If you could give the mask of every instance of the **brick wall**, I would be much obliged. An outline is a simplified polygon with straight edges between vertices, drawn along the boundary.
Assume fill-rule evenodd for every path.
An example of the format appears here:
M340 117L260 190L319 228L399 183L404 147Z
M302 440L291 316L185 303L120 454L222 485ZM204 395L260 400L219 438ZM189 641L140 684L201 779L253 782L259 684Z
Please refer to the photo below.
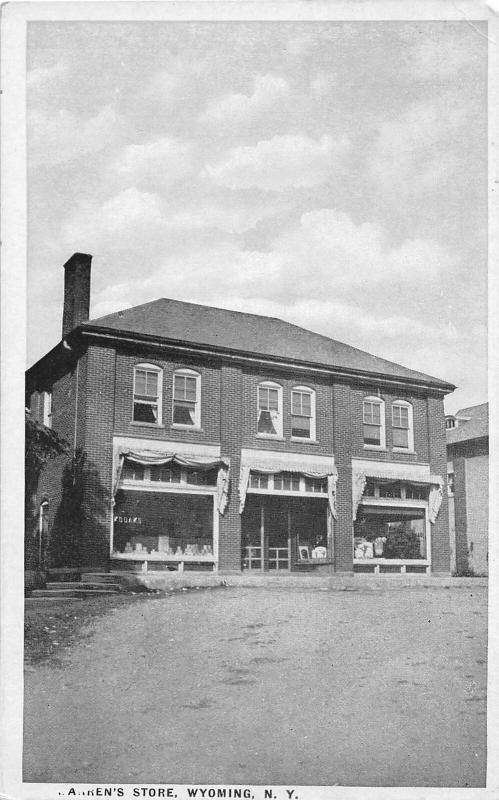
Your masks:
M435 397L427 397L427 406L429 457L431 473L441 476L445 482L442 503L439 514L436 521L431 527L432 572L449 574L450 570L450 552L448 506L447 477L447 465L445 420L443 399Z
M114 423L115 383L115 373L116 355L113 348L94 345L88 347L87 365L86 412L84 440L85 444L84 489L83 501L84 507L84 516L81 533L81 553L82 565L86 567L104 567L108 564L111 525L112 463L112 442Z
M371 458L379 461L420 462L428 463L429 459L429 452L427 410L426 399L417 395L403 392L383 391L379 397L385 402L385 416L386 450L375 450L364 447L363 438L363 399L368 396L378 396L377 390L357 387L352 389L351 401L352 407L352 440L353 456L365 459ZM410 403L413 409L414 443L414 453L405 453L398 450L393 451L392 410L392 404L397 400L403 400Z
M484 439L464 442L449 446L448 451L454 465L454 495L456 570L464 572L471 570L477 574L487 574L488 568L488 441Z
M351 390L349 385L335 381L333 385L333 403L332 412L335 462L338 470L337 497L337 519L333 524L333 532L335 571L344 572L353 572L353 531L352 508L352 441L354 420L352 415Z
M222 365L220 372L220 403L219 401L221 454L230 459L230 471L231 479L228 505L223 516L219 520L219 570L224 571L239 571L241 567L241 516L239 512L239 494L238 490L242 441L243 416L242 410L243 385L241 368L230 365Z
M189 441L218 443L220 439L220 366L218 362L200 359L178 360L173 357L158 357L157 351L153 353L145 350L139 353L125 350L118 350L116 360L116 376L115 399L116 406L115 431L118 435L135 436L143 438L183 441L187 435ZM162 399L162 424L158 425L137 424L132 421L133 407L133 367L141 363L154 364L163 370ZM191 369L201 374L201 431L175 428L172 424L172 409L173 375L175 369Z
M332 397L330 381L326 379L319 379L315 376L298 375L290 376L289 371L266 371L244 369L242 380L243 424L243 447L266 449L278 451L324 455L332 455L333 439L330 413ZM257 387L263 381L271 381L280 385L283 390L283 439L258 437L257 428ZM297 386L306 386L316 391L316 441L312 442L291 440L291 390Z

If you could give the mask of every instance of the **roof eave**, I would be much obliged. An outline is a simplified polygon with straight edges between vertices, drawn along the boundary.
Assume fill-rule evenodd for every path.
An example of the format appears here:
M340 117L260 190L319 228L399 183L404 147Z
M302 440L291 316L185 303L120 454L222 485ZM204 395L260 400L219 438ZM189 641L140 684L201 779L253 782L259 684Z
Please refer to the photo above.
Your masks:
M224 357L252 360L266 361L270 363L285 364L304 367L310 370L320 371L345 377L354 377L402 386L414 386L421 389L425 388L443 395L449 394L456 389L455 385L442 381L436 381L392 375L362 370L356 370L343 367L335 367L318 362L309 362L297 359L284 359L272 354L263 354L213 345L200 345L182 340L172 339L153 335L84 323L71 334L79 333L103 338L120 340L129 339L143 342L150 345L175 347L200 353L207 352Z

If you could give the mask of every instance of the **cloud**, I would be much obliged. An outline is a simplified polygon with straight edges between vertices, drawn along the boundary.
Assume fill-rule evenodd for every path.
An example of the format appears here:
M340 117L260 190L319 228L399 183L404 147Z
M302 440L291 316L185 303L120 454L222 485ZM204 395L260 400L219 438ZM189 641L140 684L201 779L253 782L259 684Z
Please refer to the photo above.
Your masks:
M171 185L186 177L192 169L191 153L189 145L172 138L165 137L146 144L130 145L123 150L114 163L113 168L117 174L135 182L146 180L158 181L163 184Z
M213 228L230 234L239 235L256 227L260 221L274 217L286 212L290 203L281 195L277 199L273 198L269 200L264 198L249 202L239 201L216 200L212 199L193 204L186 208L175 212L168 218L167 225L171 228L190 230L201 230Z
M29 89L37 89L48 83L52 83L54 79L63 75L67 72L67 67L61 60L50 67L38 67L27 72L27 85Z
M335 83L335 78L332 74L328 74L320 71L311 82L310 86L313 97L317 99L320 99L329 94Z
M75 250L95 247L96 243L122 236L132 239L135 246L140 245L140 237L144 235L144 231L152 230L163 225L161 201L158 195L140 191L135 187L131 187L113 196L100 205L86 203L75 210L62 226L61 239L68 246Z
M34 168L42 165L53 166L65 163L103 149L108 146L115 140L120 120L111 106L105 106L96 116L86 119L63 109L56 112L48 112L41 110L33 110L28 115L29 159L29 167Z
M448 180L460 164L455 145L464 131L466 115L456 95L448 93L432 101L421 101L411 104L398 119L380 122L377 128L377 136L369 157L369 172L372 178L382 190L388 189L398 196L398 202L408 195L438 190L443 182Z
M207 165L202 176L210 178L216 184L232 189L244 189L256 187L267 190L282 191L289 188L312 187L323 183L328 180L349 149L349 141L345 138L335 142L329 135L324 135L318 141L302 135L276 135L272 139L259 141L256 146L242 146L231 149L226 160L214 165Z
M236 93L228 94L210 101L200 118L200 121L212 124L243 123L249 121L262 114L275 109L276 104L289 99L289 86L285 79L279 76L268 74L255 76L253 91L251 95Z
M422 37L408 49L403 70L412 78L423 81L446 81L455 80L457 76L465 70L468 72L479 64L483 53L477 52L474 40L471 48L469 42L460 37L448 35L436 39L430 36Z

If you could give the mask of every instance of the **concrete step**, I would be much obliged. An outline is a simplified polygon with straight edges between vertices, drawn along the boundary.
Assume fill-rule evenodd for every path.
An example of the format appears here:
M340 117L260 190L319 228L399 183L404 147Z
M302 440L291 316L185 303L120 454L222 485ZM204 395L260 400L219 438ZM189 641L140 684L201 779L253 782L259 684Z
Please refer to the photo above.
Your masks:
M100 596L119 593L119 590L103 588L71 589L58 589L49 588L45 589L37 589L32 591L31 596L33 598L56 598L79 598L95 596Z
M69 589L84 590L97 589L103 592L121 591L121 584L117 583L101 583L97 581L58 581L56 582L48 582L45 588L50 590Z

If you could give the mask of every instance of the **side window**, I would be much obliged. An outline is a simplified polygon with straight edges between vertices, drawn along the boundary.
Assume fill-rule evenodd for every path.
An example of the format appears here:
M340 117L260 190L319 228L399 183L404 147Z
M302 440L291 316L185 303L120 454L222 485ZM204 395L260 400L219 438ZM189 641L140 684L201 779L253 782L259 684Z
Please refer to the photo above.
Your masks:
M364 398L363 405L363 439L365 447L385 448L385 403L378 397L373 396Z
M41 420L43 424L47 427L52 428L52 392L45 390L41 392Z
M162 418L162 371L159 367L149 364L138 364L134 369L133 406L133 421L136 422L152 424L161 424Z
M316 405L315 398L315 391L306 386L299 386L292 389L291 396L291 419L292 425L291 434L293 438L298 438L311 440L315 440L316 436L316 430L315 409Z
M173 381L173 412L172 419L174 425L199 428L201 425L201 376L192 370L182 369L174 372Z
M278 384L271 382L264 382L258 385L257 418L257 432L261 435L282 437L283 433L282 414L282 387Z
M412 405L405 401L397 401L392 404L392 423L393 449L414 450L413 416Z

